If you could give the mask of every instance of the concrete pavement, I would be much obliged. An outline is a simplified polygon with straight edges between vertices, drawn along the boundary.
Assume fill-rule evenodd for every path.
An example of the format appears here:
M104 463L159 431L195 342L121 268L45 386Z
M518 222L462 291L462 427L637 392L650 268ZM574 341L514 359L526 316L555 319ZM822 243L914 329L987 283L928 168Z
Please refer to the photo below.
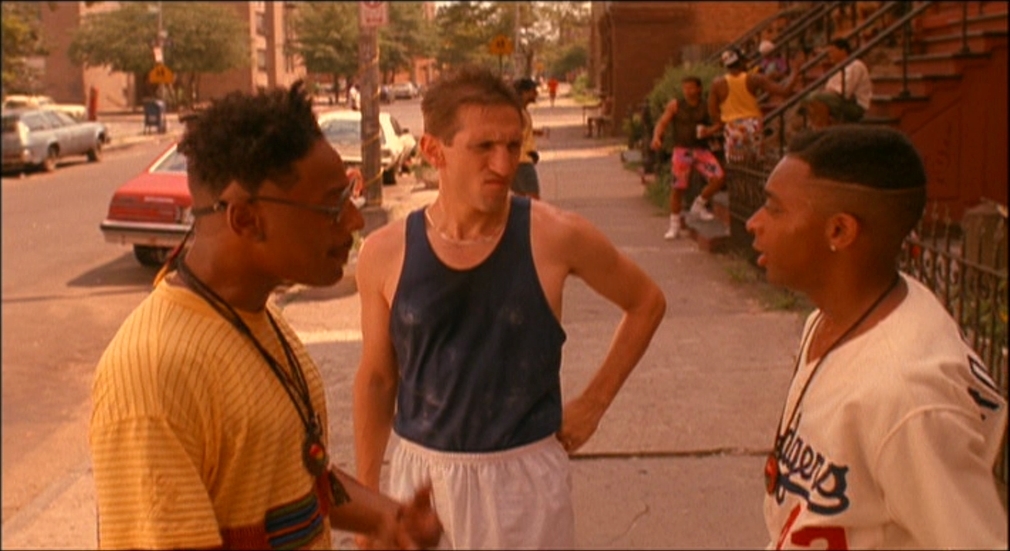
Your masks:
M585 216L657 281L666 294L669 309L649 349L604 418L596 435L572 460L578 546L599 549L710 548L759 548L768 543L761 514L764 454L769 450L786 390L802 320L796 313L764 311L752 291L732 282L726 259L699 251L692 240L663 241L667 215L644 199L639 175L621 167L621 140L584 138L580 107L561 97L551 109L544 100L532 110L534 125L551 129L539 142L543 158L538 166L544 200ZM327 379L332 457L337 465L353 472L351 417L351 383L360 355L359 303L353 280L354 258L343 281L330 288L293 287L277 298ZM92 548L96 547L94 491L89 463L71 472L3 526L3 548ZM584 386L603 358L620 313L579 280L572 279L565 293L564 325L568 336L562 371L563 391L570 396ZM434 200L435 193L405 176L397 185L384 187L383 207L393 219ZM334 539L339 548L354 548L349 535L337 532ZM113 132L114 144L143 138ZM124 130L132 128L129 118L122 120Z

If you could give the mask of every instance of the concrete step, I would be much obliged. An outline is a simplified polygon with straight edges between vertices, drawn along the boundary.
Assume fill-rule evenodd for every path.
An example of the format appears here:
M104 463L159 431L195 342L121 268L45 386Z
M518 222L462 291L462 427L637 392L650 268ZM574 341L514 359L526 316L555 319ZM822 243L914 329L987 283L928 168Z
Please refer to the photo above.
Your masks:
M912 55L908 57L908 72L914 74L961 74L966 67L986 64L992 55L988 52L974 52L969 54L937 53ZM899 55L891 59L898 67L902 61Z
M997 47L1006 47L1008 34L1007 29L1001 30L982 30L970 31L964 36L959 32L926 37L917 40L913 43L916 54L962 53L967 41L968 52L988 52Z
M692 215L687 215L684 220L687 227L688 235L696 241L700 250L713 253L726 251L729 247L730 229L729 197L727 191L719 191L711 200L711 206L715 219L708 221L704 221Z
M872 117L895 118L900 120L903 110L911 106L919 107L929 101L929 96L914 95L910 95L906 97L901 97L897 95L882 95L874 94L872 97L870 107L866 115L868 117Z
M987 2L989 11L978 15L978 10L968 6L968 17L963 19L961 7L947 8L946 12L935 14L925 14L916 22L916 30L921 38L935 34L946 34L955 30L960 31L963 25L967 24L969 31L984 30L1006 30L1008 26L1007 19L1007 2ZM1002 5L1002 11L996 11L1001 7L997 5Z
M928 96L937 86L956 86L961 79L961 74L909 74L907 79L908 91L914 96ZM884 96L896 95L903 91L905 80L900 73L896 75L882 75L873 77L873 93Z

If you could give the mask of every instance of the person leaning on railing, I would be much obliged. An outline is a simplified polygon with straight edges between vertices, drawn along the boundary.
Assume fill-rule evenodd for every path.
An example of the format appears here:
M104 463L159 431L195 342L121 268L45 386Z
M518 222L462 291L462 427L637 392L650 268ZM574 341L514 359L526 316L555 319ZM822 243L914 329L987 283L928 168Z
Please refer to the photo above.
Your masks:
M855 59L828 80L822 92L816 93L806 100L811 128L821 128L834 124L860 121L869 108L872 94L872 83L868 68L861 60ZM851 47L847 40L839 38L830 42L827 47L827 56L833 66L840 64L851 54Z

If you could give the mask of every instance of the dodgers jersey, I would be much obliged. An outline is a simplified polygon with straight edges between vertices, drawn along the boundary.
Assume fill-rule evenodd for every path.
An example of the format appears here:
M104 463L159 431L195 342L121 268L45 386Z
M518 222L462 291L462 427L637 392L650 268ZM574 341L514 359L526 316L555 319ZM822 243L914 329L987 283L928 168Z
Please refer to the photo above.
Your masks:
M772 549L919 548L1007 548L1007 517L998 495L992 470L1007 423L1006 402L981 361L961 337L958 326L929 290L913 278L902 274L909 292L901 304L870 330L844 343L825 357L809 386L789 427L778 427L776 453L780 475L774 491L765 498L764 513ZM805 346L788 395L783 425L787 423L802 389L816 363L808 363ZM807 320L804 335L811 331L821 313L815 311Z

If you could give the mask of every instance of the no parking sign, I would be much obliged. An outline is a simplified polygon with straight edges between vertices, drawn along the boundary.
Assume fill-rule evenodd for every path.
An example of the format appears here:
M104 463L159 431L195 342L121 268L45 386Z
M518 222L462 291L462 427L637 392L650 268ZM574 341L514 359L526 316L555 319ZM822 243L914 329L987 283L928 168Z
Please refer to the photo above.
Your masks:
M387 2L367 1L363 1L359 3L359 23L361 27L377 27L386 25L388 21L388 15Z

